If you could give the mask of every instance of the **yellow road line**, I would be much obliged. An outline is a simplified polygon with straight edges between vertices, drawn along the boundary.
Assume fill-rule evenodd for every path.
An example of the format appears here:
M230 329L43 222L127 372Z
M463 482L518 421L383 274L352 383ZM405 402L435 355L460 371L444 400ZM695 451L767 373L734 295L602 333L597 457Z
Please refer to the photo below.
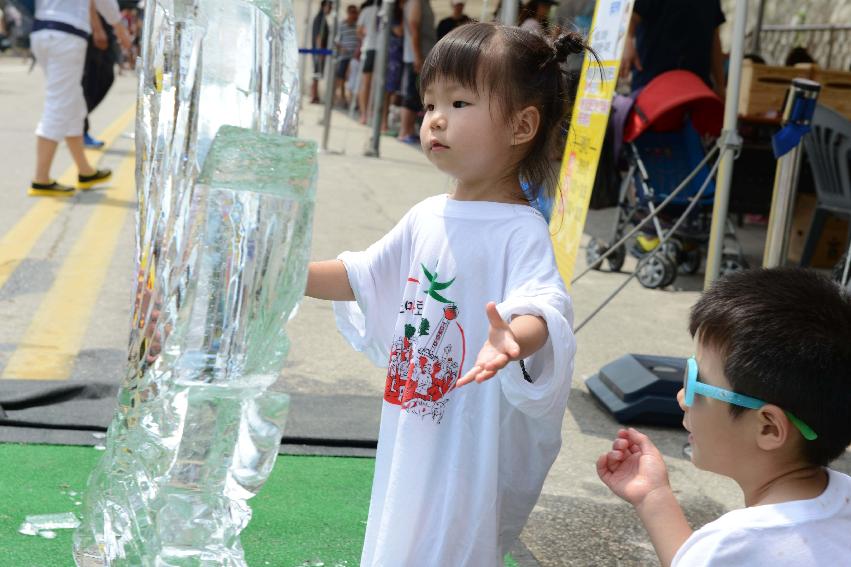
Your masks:
M20 263L29 253L44 231L73 200L56 197L42 197L24 215L0 240L0 289L4 286L8 279ZM105 143L103 148L107 149L124 132L135 115L135 105L120 116L101 133L101 138ZM77 166L72 165L59 178L60 182L71 185L76 185ZM87 150L86 154L91 163L96 163L100 158L102 151Z
M51 288L45 296L28 329L5 367L2 378L42 380L63 380L68 378L74 361L77 356L118 241L119 233L132 206L120 206L124 203L135 204L135 160L132 152L121 163L115 176L114 189L109 192L111 199L118 201L117 206L98 205L65 260Z

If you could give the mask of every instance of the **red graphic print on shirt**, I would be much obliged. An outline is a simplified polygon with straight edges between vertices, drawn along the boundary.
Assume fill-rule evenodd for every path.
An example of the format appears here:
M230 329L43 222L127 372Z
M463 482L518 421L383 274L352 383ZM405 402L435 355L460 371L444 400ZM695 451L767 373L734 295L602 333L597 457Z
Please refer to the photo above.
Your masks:
M408 278L397 322L396 335L391 346L384 398L387 402L398 405L406 412L424 417L430 415L435 423L440 423L449 400L445 396L453 389L462 369L466 352L464 332L458 320L459 308L454 302L443 295L456 279L440 282L436 272L432 273L423 264L422 269L425 275L425 286L416 276Z

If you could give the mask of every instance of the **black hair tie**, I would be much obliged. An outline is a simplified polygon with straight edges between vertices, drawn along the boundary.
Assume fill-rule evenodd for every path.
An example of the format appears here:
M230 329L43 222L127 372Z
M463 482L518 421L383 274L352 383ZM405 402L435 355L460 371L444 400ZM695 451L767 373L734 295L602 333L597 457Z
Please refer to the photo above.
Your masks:
M559 36L553 43L554 58L557 62L561 63L565 62L568 56L572 54L579 54L584 52L588 47L580 34L575 32L568 32Z
M590 49L581 35L575 32L566 32L558 37L551 45L552 52L539 67L543 69L554 61L560 64L565 62L569 55L574 54L579 54Z

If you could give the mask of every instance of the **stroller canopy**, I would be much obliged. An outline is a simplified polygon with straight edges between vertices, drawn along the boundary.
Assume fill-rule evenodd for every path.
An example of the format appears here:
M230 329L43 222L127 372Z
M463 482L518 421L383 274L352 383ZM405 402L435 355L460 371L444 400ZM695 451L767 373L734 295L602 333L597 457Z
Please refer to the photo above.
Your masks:
M631 142L648 129L661 132L675 131L681 129L686 115L690 116L694 127L699 134L716 136L720 133L723 120L723 101L696 75L686 70L672 70L657 76L638 94L631 112L627 119L624 135L625 142Z

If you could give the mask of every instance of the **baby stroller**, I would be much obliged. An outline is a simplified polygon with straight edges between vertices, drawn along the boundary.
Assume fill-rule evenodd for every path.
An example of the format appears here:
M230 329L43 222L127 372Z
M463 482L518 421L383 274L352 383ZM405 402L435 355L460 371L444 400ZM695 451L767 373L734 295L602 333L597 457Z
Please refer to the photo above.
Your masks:
M687 186L661 210L656 209L700 163L706 155L703 138L719 136L723 117L723 102L700 78L688 71L674 70L655 77L637 96L627 117L623 137L625 158L628 168L620 187L617 218L614 224L612 238L608 243L593 238L586 249L586 261L592 266L609 249L609 243L616 243L633 227L649 216L653 217L636 236L606 257L606 262L612 271L619 271L623 264L627 250L638 259L637 278L645 288L666 287L674 282L678 273L696 273L700 268L704 249L709 238L715 183L710 179L698 202L665 242L661 243L707 180L711 168L705 163ZM732 251L723 253L721 273L744 269L746 265L732 225L729 221L725 241L732 244Z

